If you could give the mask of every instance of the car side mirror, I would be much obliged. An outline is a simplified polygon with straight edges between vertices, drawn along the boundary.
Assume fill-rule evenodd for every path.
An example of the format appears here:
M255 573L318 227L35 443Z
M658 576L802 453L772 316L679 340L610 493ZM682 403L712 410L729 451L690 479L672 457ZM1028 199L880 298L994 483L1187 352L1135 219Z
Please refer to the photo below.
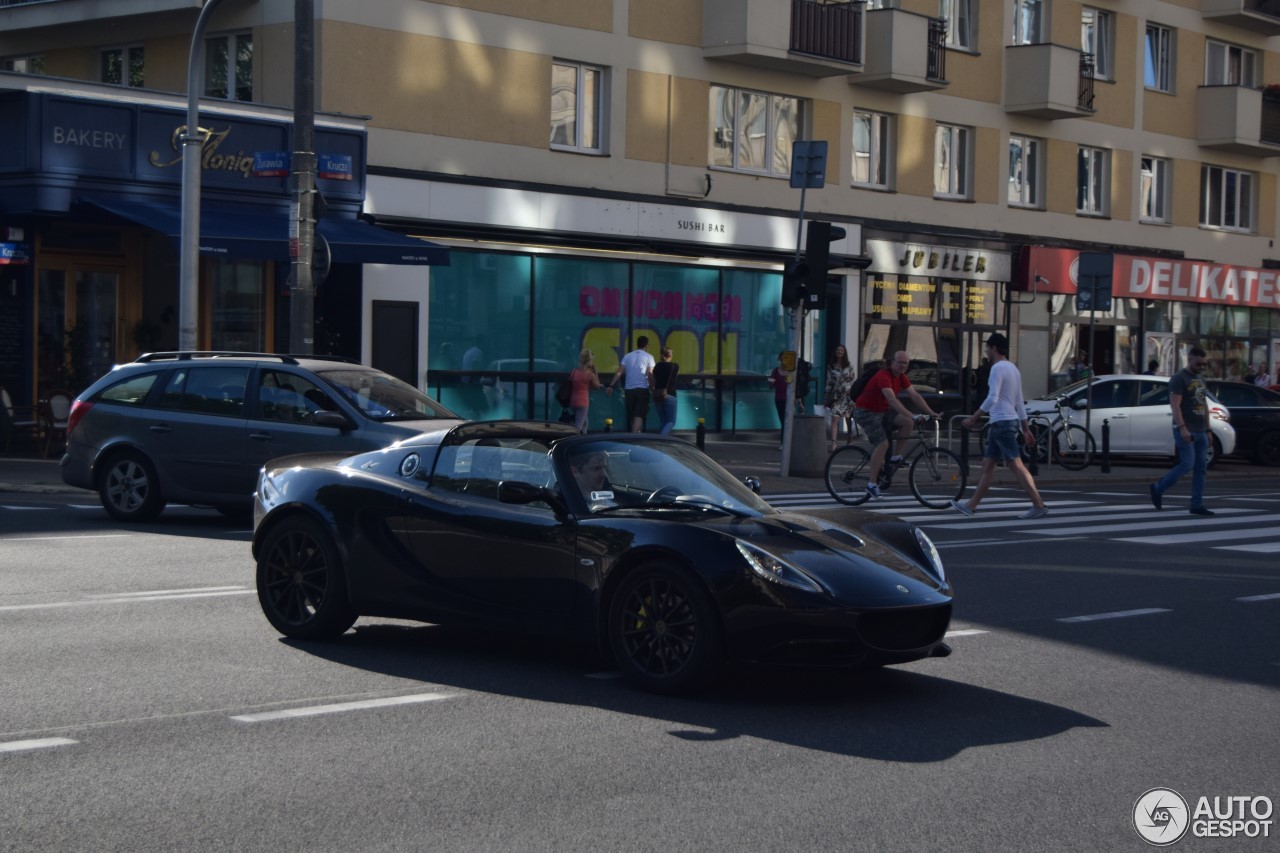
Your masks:
M1087 398L1083 398L1075 401L1072 405L1073 408L1077 410L1085 410L1088 406L1088 402Z
M761 491L761 482L759 478L753 475L749 475L743 478L743 482L755 495L760 495Z
M335 427L341 430L349 430L353 428L353 424L343 413L334 411L315 411L312 416L312 423L321 426Z

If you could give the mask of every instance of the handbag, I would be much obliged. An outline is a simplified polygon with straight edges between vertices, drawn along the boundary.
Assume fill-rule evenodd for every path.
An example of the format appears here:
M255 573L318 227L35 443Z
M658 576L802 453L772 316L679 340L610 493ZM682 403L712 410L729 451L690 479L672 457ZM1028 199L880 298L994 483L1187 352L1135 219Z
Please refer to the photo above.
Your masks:
M555 399L560 406L565 409L569 409L572 397L572 372L570 376L563 379L558 383L555 393Z

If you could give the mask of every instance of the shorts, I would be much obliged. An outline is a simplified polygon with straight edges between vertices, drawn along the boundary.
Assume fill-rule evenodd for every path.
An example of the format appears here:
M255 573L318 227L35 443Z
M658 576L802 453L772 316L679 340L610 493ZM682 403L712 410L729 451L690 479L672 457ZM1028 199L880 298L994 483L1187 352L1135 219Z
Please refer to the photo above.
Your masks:
M889 434L894 430L893 419L896 413L891 408L883 412L878 412L855 407L853 418L865 434L873 448L884 442Z
M642 388L626 389L624 394L625 398L625 407L627 423L623 429L630 430L632 420L639 417L642 421L647 417L651 395L649 388Z
M1020 458L1020 450L1018 444L1018 437L1021 430L1020 420L1005 420L997 422L993 422L989 425L987 445L984 449L984 457L992 457L998 460L1010 460Z

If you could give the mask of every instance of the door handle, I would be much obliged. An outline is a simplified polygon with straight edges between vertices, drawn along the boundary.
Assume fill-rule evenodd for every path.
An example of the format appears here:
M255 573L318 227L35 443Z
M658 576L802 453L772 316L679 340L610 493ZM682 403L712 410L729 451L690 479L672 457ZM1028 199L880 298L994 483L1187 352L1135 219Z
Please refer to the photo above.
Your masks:
M260 441L272 441L274 437L271 433L260 432L249 433L249 438Z
M149 430L153 432L164 434L172 432L172 427L162 424L150 425Z

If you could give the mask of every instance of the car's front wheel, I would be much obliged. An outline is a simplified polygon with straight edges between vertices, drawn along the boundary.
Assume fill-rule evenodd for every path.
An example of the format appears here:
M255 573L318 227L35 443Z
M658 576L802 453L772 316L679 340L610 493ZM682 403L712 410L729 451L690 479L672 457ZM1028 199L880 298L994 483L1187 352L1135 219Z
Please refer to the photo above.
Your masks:
M121 451L109 458L100 477L98 490L103 507L112 517L124 522L143 522L152 520L163 510L165 503L154 466L145 456L135 451Z
M329 534L316 522L301 515L281 521L267 536L259 551L256 576L258 598L264 614L273 627L286 636L307 640L329 640L340 636L354 624L358 615L349 603L341 557Z
M629 679L648 690L660 693L684 692L701 684L719 667L723 657L723 637L715 607L710 595L695 577L677 566L661 562L642 565L624 579L611 601L608 623L610 645L616 664Z

